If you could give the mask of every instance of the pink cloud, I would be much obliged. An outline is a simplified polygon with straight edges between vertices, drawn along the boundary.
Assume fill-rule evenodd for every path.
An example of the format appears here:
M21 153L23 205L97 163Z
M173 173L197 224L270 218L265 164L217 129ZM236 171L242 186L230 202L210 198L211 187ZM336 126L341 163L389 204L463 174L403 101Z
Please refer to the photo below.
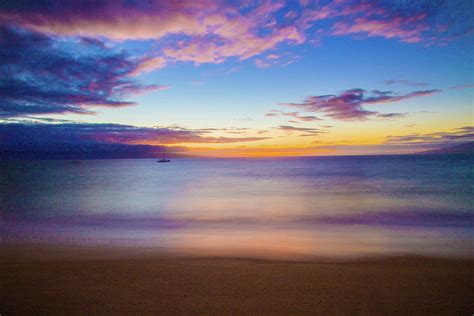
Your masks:
M34 30L47 33L63 35L77 35L89 37L105 37L116 40L137 39L158 39L170 34L184 33L189 35L205 33L207 25L200 22L202 16L211 11L215 11L218 7L214 1L203 0L188 2L174 2L170 1L158 2L153 2L149 5L129 4L119 1L113 1L109 0L98 3L92 8L85 3L77 2L59 2L49 5L47 10L31 10L17 14L8 11L0 13L0 19L20 24Z
M270 60L279 59L280 57L280 56L275 54L270 54L265 58L268 59L272 59Z
M281 55L274 54L270 54L266 56L261 58L255 58L254 61L255 65L259 68L267 68L267 67L279 65L280 66L287 66L295 62L300 57L298 56L291 55L287 54Z
M155 70L160 69L165 67L167 63L166 59L163 57L157 56L159 57L145 58L140 62L136 68L131 74L132 75L138 75L145 72L149 72Z
M399 16L386 19L374 19L367 17L362 17L355 19L353 23L340 22L334 23L332 34L335 35L362 34L370 37L399 38L402 42L415 43L422 41L422 33L428 30L429 26L416 22L421 22L426 17L425 13L420 15L408 17L403 17Z
M266 36L258 36L250 32L237 36L216 39L213 41L205 37L197 37L188 42L183 44L178 47L165 49L164 53L168 58L181 61L190 61L198 63L202 63L206 62L213 63L218 63L222 62L229 57L238 57L239 60L245 60L254 56L259 55L268 50L276 48L277 45L283 42L294 43L300 44L304 42L304 36L292 25L287 27L278 29Z
M156 92L169 89L170 87L171 86L161 85L150 85L146 86L132 85L127 85L129 86L125 86L121 87L120 92L121 94L126 96L128 95L132 95L136 96L149 93L152 92Z
M297 17L299 15L294 11L288 11L285 15L285 19L293 19Z
M270 66L271 64L266 61L262 59L257 58L257 60L256 58L254 62L256 63L254 64L259 68L265 68Z

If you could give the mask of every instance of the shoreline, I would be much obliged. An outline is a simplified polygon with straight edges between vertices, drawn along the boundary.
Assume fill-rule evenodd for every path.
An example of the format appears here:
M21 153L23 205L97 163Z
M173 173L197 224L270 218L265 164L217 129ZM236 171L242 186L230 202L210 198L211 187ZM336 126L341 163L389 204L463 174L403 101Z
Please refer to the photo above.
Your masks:
M396 315L407 314L471 314L474 310L474 302L470 299L474 289L474 258L442 258L411 256L390 256L328 261L297 261L262 259L211 257L178 257L168 256L116 258L85 258L76 257L32 259L14 257L2 251L2 281L4 289L2 299L2 314L40 314L127 313L172 315L177 314L347 314L351 313Z
M0 247L0 262L5 263L35 262L74 261L106 261L123 260L127 261L142 260L235 260L292 263L344 263L373 262L406 258L424 260L472 261L474 264L474 256L442 253L437 254L404 252L360 253L329 255L320 255L296 252L271 252L267 253L252 251L210 251L205 249L193 248L175 250L165 247L161 248L148 246L112 245L104 245L92 244L88 245L75 243L42 243L20 242L4 242Z

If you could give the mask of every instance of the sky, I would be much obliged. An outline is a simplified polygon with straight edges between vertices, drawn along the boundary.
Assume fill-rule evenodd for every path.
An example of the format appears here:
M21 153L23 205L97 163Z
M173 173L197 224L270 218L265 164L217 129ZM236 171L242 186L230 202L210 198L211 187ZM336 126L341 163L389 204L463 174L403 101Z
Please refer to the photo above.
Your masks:
M355 1L349 0L323 1L243 1L233 2L209 0L188 1L126 0L82 1L2 1L0 8L0 148L4 151L37 152L88 151L135 152L137 156L155 154L164 151L196 156L235 157L391 154L412 153L474 141L473 91L474 85L474 1L418 0Z

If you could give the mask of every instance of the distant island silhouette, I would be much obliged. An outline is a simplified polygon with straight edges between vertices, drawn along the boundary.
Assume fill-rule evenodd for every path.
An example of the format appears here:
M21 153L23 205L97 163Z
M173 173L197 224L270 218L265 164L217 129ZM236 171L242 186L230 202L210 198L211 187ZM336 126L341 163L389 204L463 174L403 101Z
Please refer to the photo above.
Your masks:
M464 143L452 146L443 147L438 149L420 152L420 154L461 154L474 155L474 142L468 142Z

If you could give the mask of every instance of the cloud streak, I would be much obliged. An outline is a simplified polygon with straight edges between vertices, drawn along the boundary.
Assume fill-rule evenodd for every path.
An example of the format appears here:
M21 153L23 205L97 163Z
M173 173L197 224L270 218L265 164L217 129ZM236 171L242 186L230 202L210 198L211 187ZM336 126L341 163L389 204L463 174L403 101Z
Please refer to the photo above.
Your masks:
M420 82L403 79L389 79L391 80L387 80L383 81L384 84L389 85L404 85L412 87L425 87L429 85L428 83L424 82Z
M278 110L272 110L264 115L267 117L273 117L284 116L292 118L292 122L296 123L303 122L311 122L318 121L322 120L315 116L311 115L300 115L299 112L286 112Z
M421 146L429 145L433 144L438 145L446 145L456 143L466 142L470 141L474 141L474 126L466 126L454 129L447 132L441 132L424 134L416 133L407 135L399 136L388 136L386 139L386 144L394 145L399 144L411 144Z
M438 89L414 91L404 95L396 94L391 91L385 91L375 90L369 91L358 88L344 91L336 95L329 95L309 96L300 103L283 103L282 105L303 109L308 112L322 112L327 116L337 120L366 120L370 118L394 118L404 116L406 113L382 113L375 111L366 109L364 105L370 105L397 102L417 97L433 95L440 92Z
M298 127L287 125L280 125L277 127L275 127L275 129L289 133L300 132L299 136L316 136L325 133L325 131L315 128Z
M448 89L457 90L472 89L474 88L474 84L465 84L461 85L452 86Z
M392 12L384 15L381 10L377 17L373 17L372 14L368 16L359 17L350 22L339 22L335 23L332 29L332 35L356 35L361 34L368 37L383 37L389 39L398 39L403 42L410 43L417 43L423 40L423 33L429 30L429 26L423 22L427 15L423 13L417 15L407 16L399 15Z

